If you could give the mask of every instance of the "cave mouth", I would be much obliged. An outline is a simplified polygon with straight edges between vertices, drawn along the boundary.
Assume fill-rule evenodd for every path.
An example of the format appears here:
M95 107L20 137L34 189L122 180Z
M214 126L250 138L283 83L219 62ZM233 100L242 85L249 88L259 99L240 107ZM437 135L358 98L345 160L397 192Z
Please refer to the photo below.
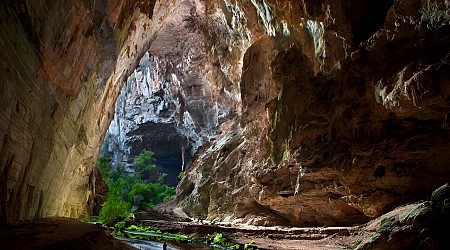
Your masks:
M127 166L132 165L133 160L137 157L144 151L152 151L154 155L157 172L166 174L165 183L171 186L177 186L179 181L178 176L184 169L184 164L188 164L191 158L188 151L185 149L186 139L178 133L173 123L164 124L164 123L145 122L136 126L138 127L126 134L124 139L123 135L115 131L115 124L112 125L107 133L104 144L102 147L101 156L105 157L115 164L121 163Z
M177 121L178 114L181 105L178 99L173 98L173 92L178 91L173 89L163 81L159 71L159 60L146 53L140 60L139 65L128 78L121 91L116 101L115 114L107 132L100 154L110 160L114 165L120 163L130 167L135 159L142 152L148 150L154 153L155 162L158 172L165 175L165 183L172 186L177 186L179 180L178 176L190 162L194 151L187 137L183 134Z

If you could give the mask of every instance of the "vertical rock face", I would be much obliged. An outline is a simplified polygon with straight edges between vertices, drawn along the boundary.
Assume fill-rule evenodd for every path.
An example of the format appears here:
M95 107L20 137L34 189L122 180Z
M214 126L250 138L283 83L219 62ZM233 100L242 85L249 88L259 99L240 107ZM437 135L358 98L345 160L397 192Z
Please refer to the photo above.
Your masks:
M256 224L349 225L366 221L370 218L378 216L401 203L421 199L435 187L445 182L449 177L450 150L448 140L450 134L447 123L450 100L448 60L450 46L449 29L449 4L445 1L321 1L255 1L242 11L249 17L259 17L253 20L266 33L253 38L253 43L245 52L241 81L242 116L231 129L202 150L178 188L178 200L189 214L222 220L234 220ZM258 27L251 31L258 35Z
M132 54L140 54L148 40L138 40L133 36L142 36L145 26L152 14L154 1L147 1L148 7L129 1L60 1L56 2L40 1L3 1L0 5L0 62L1 81L0 86L0 179L0 205L1 223L9 223L43 217L58 216L75 217L88 216L95 206L97 189L102 187L95 165L101 139L113 114L112 108L124 78L136 62ZM149 27L146 32L153 33Z

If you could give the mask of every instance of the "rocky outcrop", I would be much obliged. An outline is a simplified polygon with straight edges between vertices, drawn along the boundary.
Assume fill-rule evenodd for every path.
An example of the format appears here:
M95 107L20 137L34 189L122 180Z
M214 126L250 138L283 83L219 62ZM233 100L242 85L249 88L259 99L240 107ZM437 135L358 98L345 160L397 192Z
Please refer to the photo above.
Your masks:
M448 202L450 195L450 189L447 183L432 192L431 201L422 201L397 208L393 211L367 224L363 229L367 232L373 231L364 237L354 249L413 249L444 249L449 247L447 236L449 232L448 225L450 218Z
M265 34L255 38L245 54L241 80L242 116L232 128L202 150L178 188L178 200L189 214L212 219L246 222L254 224L325 225L350 225L363 222L378 216L402 203L423 198L434 188L449 179L449 132L447 122L450 94L448 90L449 23L448 4L443 1L383 1L379 4L357 1L344 2L326 1L319 3L304 1L298 4L290 1L252 1L253 6L245 6L244 14L257 12L259 26L265 30Z

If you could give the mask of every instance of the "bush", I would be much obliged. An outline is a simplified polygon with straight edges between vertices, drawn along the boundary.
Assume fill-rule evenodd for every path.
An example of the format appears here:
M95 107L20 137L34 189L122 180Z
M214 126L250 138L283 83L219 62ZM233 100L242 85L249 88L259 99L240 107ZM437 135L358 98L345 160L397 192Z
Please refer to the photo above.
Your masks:
M175 195L175 187L171 187L160 183L134 183L131 190L128 194L128 201L133 202L136 196L142 196L144 201L139 204L133 204L142 209L149 208L164 201L169 199Z
M130 217L132 204L141 209L150 208L157 204L169 199L175 195L175 187L171 187L164 184L165 173L161 175L157 183L146 183L142 180L143 172L148 171L155 168L153 154L151 151L143 151L139 156L135 158L134 162L137 173L133 176L128 175L123 164L119 164L113 167L105 157L99 157L98 166L103 177L109 188L107 198L99 214L98 220L103 223L111 223L115 221L119 218L126 218Z
M131 204L123 200L121 196L123 188L126 184L126 182L124 179L120 179L120 180L113 184L114 185L109 185L109 191L105 202L100 212L98 219L102 223L111 223L118 218L126 218L130 216L131 210Z
M141 172L142 173L143 171L150 170L156 168L156 165L152 164L155 162L154 155L155 154L151 151L144 150L133 160L133 164L137 167L137 172Z
M229 241L222 233L215 233L214 237L212 240L214 244L219 245L226 248L227 249L239 249L240 247L240 245Z

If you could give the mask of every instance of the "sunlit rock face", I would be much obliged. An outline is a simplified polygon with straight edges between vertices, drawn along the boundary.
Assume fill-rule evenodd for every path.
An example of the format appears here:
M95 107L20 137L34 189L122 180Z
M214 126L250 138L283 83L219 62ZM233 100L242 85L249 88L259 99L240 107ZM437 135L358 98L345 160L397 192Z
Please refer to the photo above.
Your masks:
M34 1L1 1L0 6L0 72L1 76L0 91L0 205L1 223L13 223L18 221L51 216L82 217L89 216L94 208L102 201L97 197L98 189L104 189L95 166L101 140L113 115L114 102L124 81L138 61L135 57L144 55L144 47L148 47L148 39L136 39L154 31L158 26L150 27L150 20L155 5L154 1L139 2L131 1ZM165 14L163 10L154 15L158 18ZM166 8L157 3L156 8Z
M449 4L444 1L289 1L252 0L236 2L248 20L253 44L246 49L240 82L242 103L242 116L235 120L234 125L227 124L227 131L200 151L178 188L178 200L188 214L213 219L235 221L261 225L284 224L308 226L313 225L352 225L380 215L399 204L425 198L429 192L449 179L450 171L449 127L448 122L450 98L449 52L450 47Z

